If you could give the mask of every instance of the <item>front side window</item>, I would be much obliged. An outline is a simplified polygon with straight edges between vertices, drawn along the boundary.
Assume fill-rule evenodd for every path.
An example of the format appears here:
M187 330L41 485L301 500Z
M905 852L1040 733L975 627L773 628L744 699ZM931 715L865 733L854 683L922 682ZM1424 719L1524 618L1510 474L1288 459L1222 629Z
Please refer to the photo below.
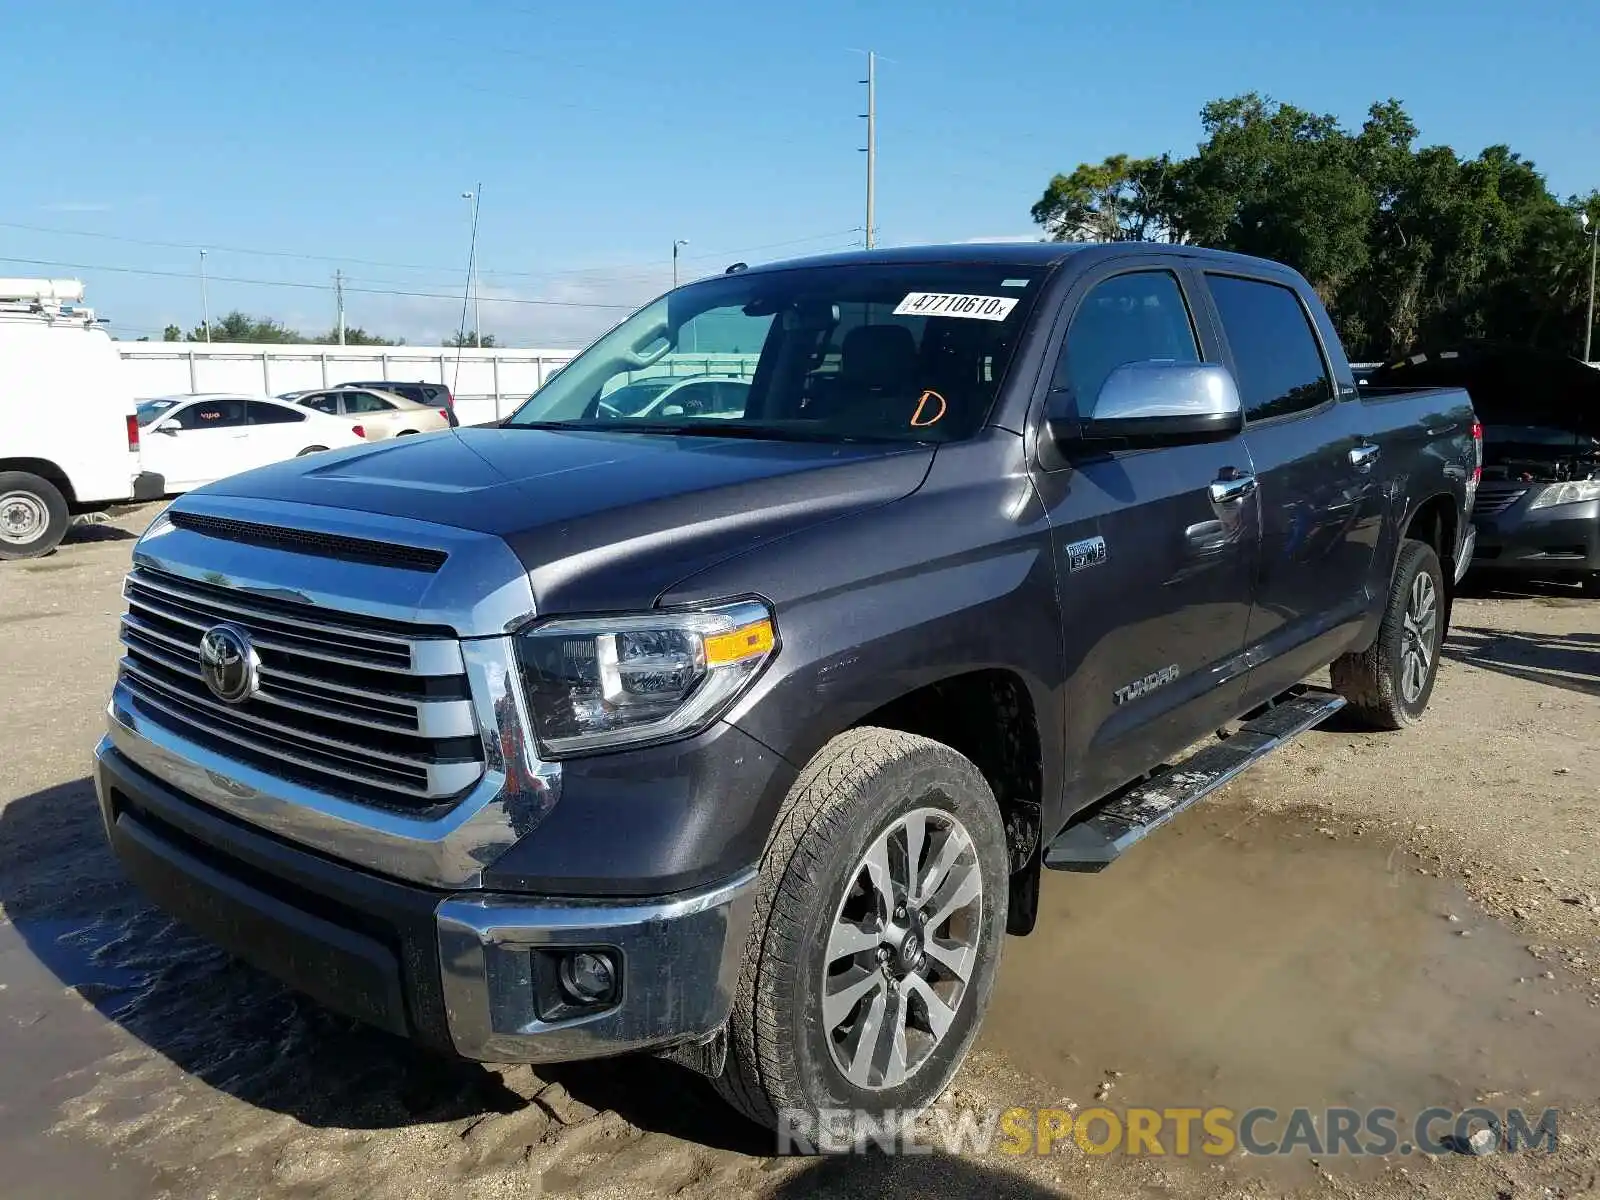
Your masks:
M807 268L720 276L676 290L643 309L569 363L504 424L508 427L543 427L820 440L946 441L971 436L986 420L1042 283L1044 268L988 264L879 264Z
M304 398L301 402L304 406L329 415L338 415L340 411L338 396L328 393L323 393Z
M1200 356L1189 312L1176 277L1169 271L1143 271L1115 276L1097 285L1084 297L1075 313L1057 365L1054 388L1071 390L1082 414L1090 411L1107 377L1120 365L1147 361L1200 362Z
M196 401L180 411L176 418L184 430L197 430L243 426L246 422L246 402L240 399Z
M1208 282L1233 357L1238 386L1247 421L1260 421L1317 407L1333 396L1333 386L1308 316L1296 292L1282 285L1230 276L1208 275Z

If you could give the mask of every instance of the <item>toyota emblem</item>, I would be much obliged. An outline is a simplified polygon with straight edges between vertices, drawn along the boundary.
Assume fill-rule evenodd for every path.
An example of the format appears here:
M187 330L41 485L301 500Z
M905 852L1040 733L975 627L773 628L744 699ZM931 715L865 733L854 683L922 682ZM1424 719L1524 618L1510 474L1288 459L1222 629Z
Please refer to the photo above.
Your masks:
M199 647L199 659L202 678L212 693L225 702L232 704L243 703L259 691L259 659L245 630L233 625L224 624L212 627L204 634Z

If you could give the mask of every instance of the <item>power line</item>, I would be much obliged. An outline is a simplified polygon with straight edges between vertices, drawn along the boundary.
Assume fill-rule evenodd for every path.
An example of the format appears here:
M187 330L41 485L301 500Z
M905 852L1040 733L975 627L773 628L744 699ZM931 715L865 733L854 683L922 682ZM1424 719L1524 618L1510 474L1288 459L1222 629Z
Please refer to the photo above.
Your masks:
M12 257L0 257L0 261L29 265L158 277L192 279L188 272ZM490 296L484 298L485 302L545 307L631 311L637 305ZM252 279L208 274L207 280L255 286L277 287L328 292L335 290L333 285L298 281ZM345 286L344 292L417 298L456 300L456 295L451 293Z
M220 252L241 255L325 263L337 263L400 270L435 271L445 274L455 273L458 267L397 262L336 255L321 255L285 250L191 243L130 237L93 231L41 226L0 220L0 228L67 237L80 237L155 248L194 252L204 248L210 253ZM828 239L861 232L861 226L739 248L711 251L684 257L689 261L701 261L745 254ZM481 272L482 277L557 278L605 272L621 279L623 273L608 272L605 266L548 271L495 270ZM652 273L636 271L627 274L639 279L652 278Z

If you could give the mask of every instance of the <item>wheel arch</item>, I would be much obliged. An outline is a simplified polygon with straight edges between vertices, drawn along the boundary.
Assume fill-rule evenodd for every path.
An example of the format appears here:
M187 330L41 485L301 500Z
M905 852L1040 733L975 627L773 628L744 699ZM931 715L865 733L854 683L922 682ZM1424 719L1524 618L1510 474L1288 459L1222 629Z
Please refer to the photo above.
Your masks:
M0 457L0 472L22 472L32 474L49 482L59 490L70 507L78 502L70 478L64 470L50 460L26 457Z

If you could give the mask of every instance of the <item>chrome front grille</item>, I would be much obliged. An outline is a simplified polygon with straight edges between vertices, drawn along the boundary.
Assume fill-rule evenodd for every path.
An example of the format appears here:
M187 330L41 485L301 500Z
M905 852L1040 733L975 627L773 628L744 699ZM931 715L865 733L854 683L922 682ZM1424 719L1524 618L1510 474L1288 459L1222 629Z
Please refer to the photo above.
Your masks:
M1518 502L1530 490L1527 485L1519 483L1487 482L1480 483L1473 509L1474 515L1493 516L1505 511Z
M123 590L129 605L121 626L123 684L150 719L225 755L326 792L384 808L418 811L446 806L482 778L486 768L460 644L448 630L423 629L349 615L197 581L141 565L128 576ZM241 704L224 703L204 683L198 649L206 631L222 623L245 630L260 659L259 692Z

